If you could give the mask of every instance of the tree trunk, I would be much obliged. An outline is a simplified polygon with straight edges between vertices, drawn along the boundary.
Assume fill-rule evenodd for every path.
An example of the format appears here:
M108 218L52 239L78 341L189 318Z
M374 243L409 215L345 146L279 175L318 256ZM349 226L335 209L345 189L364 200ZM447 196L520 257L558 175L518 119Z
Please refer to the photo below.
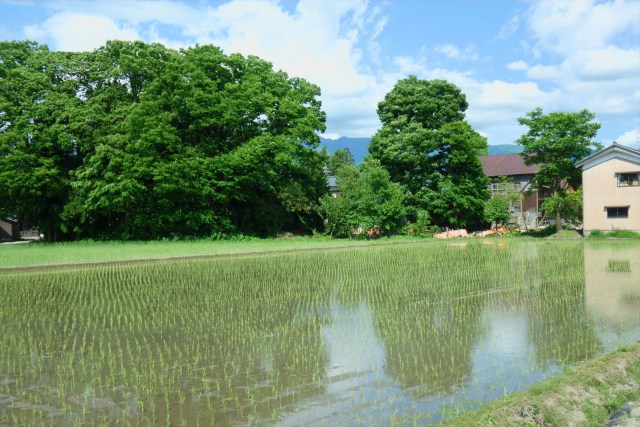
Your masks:
M558 209L555 213L556 232L560 232L562 229L561 218L561 214L559 210Z

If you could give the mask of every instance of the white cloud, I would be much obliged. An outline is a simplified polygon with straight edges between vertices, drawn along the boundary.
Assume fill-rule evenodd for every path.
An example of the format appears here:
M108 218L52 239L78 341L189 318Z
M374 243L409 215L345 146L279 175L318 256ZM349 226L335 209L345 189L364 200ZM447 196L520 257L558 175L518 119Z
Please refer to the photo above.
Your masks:
M235 1L209 10L210 20L218 24L214 38L207 35L199 40L221 46L225 51L257 55L272 62L275 68L285 70L291 75L300 76L322 87L322 102L328 118L327 125L331 132L351 136L371 135L379 126L375 112L378 102L384 95L375 76L369 72L362 71L359 64L363 54L359 41L375 51L375 39L384 26L385 19L375 13L366 13L367 2L361 1L331 3L333 7L327 7L325 2L299 2L294 14L288 14L276 3L259 1L255 2Z
M529 65L525 62L521 60L517 60L519 61L512 62L506 65L509 70L518 71L523 71L528 69Z
M89 1L67 0L39 1L39 6L49 9L54 13L67 12L71 11L96 16L106 16L115 21L126 21L135 27L152 21L181 28L186 32L198 34L206 31L207 26L206 13L197 7L190 6L189 2L185 2L166 0L95 0Z
M515 34L520 26L520 18L516 13L503 25L497 37L498 40L505 40Z
M636 0L625 1L621 0L598 3L593 0L548 0L533 3L527 14L529 26L538 42L538 48L567 55L584 48L596 49L604 47L612 41L616 35L629 31L640 35L640 8Z
M106 40L114 39L127 40L137 40L141 38L137 31L133 28L118 24L111 19L103 16L95 16L71 12L60 12L49 18L40 25L25 27L25 33L28 38L37 38L48 37L52 39L57 50L66 51L89 51L99 47L104 44Z
M513 84L501 81L496 81L482 85L482 92L476 101L479 108L503 108L514 109L535 107L547 94L540 90L537 84L533 82L526 82Z
M441 54L450 59L465 61L474 61L478 59L478 53L476 45L469 45L462 50L455 45L451 44L445 44L434 47L434 52Z
M323 137L330 140L335 140L339 139L342 135L335 133L327 132L329 133L325 133L321 134L322 136Z
M554 110L576 111L586 108L596 113L597 118L607 123L620 122L637 123L640 118L640 108L637 95L640 91L640 2L620 0L603 2L583 1L546 1L533 3L526 15L528 25L534 37L534 42L538 54L551 54L537 57L545 60L528 68L525 73L527 78L541 82L556 89L560 95L548 107ZM550 58L557 58L554 63Z
M640 71L640 49L630 49L626 50L613 46L609 46L603 49L579 51L568 59L569 65L576 76L586 80L614 80L624 78L637 78Z
M633 148L640 149L640 129L633 129L624 133L616 138L615 141L620 144L628 146Z
M529 78L539 80L557 80L561 79L563 74L558 66L552 65L549 66L537 64L537 65L532 66L527 70L526 75Z

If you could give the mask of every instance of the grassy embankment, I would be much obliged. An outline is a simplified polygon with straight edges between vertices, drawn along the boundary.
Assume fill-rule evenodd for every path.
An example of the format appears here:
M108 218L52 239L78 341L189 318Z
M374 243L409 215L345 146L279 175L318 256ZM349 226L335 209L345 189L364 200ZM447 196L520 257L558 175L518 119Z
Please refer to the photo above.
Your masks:
M46 244L38 242L18 245L0 245L0 268L45 265L95 263L117 261L165 259L187 257L198 257L298 250L324 249L387 244L403 244L424 242L431 239L403 236L375 240L353 239L334 239L322 237L306 237L271 239L215 240L153 241L87 241Z
M45 265L94 263L117 261L165 259L172 258L246 254L280 251L325 249L387 244L397 244L416 243L433 240L429 238L409 236L396 236L376 240L356 239L334 239L324 236L262 239L256 238L248 238L237 240L208 240L204 239L186 240L136 241L86 241L46 244L39 242L23 245L12 245L0 244L0 268ZM512 236L518 238L576 239L583 237L574 230L564 230L558 234L549 228ZM611 235L607 234L602 237L619 237L634 238L628 235ZM597 238L601 235L596 233L593 237Z
M525 392L517 393L491 403L477 410L466 413L446 424L448 426L476 426L551 425L555 426L576 425L605 425L613 412L626 402L640 399L640 341L569 370L535 385Z

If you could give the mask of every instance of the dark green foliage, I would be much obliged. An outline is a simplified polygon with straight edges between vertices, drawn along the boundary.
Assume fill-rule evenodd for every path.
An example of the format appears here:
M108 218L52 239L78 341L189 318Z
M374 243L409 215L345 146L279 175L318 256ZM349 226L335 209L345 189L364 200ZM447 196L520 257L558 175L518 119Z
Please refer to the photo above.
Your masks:
M391 182L388 172L375 160L369 159L358 168L354 165L344 165L338 169L337 184L340 194L337 198L327 195L323 196L317 209L319 214L325 222L325 229L328 234L338 237L349 237L354 235L354 230L360 228L366 233L371 227L379 230L384 234L397 233L401 229L406 213L404 205L405 193L403 188L399 184Z
M407 223L404 228L407 234L412 235L423 237L431 237L435 234L440 232L441 230L439 227L431 224L431 218L426 210L418 210L415 214L415 221Z
M349 148L344 148L342 149L338 149L333 153L329 155L327 161L326 166L327 168L326 173L330 175L335 175L340 167L347 165L355 165L354 158Z
M47 47L31 42L4 42L0 43L0 186L3 195L0 201L0 216L15 216L28 223L38 225L50 238L55 236L59 228L61 214L68 197L71 170L79 165L83 147L79 145L76 136L85 131L84 119L78 115L82 102L76 94L82 90L81 82L68 76L79 68L83 56L48 51Z
M607 234L599 230L595 230L591 231L588 237L591 238L603 238L607 236Z
M555 226L546 226L548 227L539 228L534 230L530 230L522 233L523 236L526 236L539 238L543 238L551 236L556 233L556 229Z
M317 224L312 206L326 190L322 156L314 149L319 142L315 132L324 130L325 115L320 108L318 86L273 70L271 64L258 58L224 54L214 46L199 46L176 52L161 45L138 42L111 41L91 53L58 53L31 42L1 42L0 47L0 109L3 124L0 128L0 185L6 195L0 203L0 216L14 216L42 228L50 239L61 233L76 237L151 238L170 236L207 235L231 232L270 235L284 229L309 229Z
M389 172L392 180L405 186L409 192L408 204L412 220L418 210L427 210L435 224L445 226L463 227L483 222L484 201L489 197L487 188L488 180L484 175L478 157L487 151L487 141L464 121L464 113L468 105L464 94L454 85L442 80L421 80L412 76L399 81L378 105L378 113L383 127L373 136L370 147L371 156L379 161Z
M509 198L505 195L496 195L489 199L485 204L484 213L486 221L491 223L494 222L498 225L499 224L506 224L511 218Z

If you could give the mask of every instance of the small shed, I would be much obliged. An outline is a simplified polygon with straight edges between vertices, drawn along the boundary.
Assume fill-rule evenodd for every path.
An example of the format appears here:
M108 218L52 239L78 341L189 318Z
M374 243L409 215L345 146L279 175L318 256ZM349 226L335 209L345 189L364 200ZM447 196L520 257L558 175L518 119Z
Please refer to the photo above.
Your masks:
M19 240L20 236L19 224L17 220L8 219L2 218L4 219L0 219L0 239L4 239Z

